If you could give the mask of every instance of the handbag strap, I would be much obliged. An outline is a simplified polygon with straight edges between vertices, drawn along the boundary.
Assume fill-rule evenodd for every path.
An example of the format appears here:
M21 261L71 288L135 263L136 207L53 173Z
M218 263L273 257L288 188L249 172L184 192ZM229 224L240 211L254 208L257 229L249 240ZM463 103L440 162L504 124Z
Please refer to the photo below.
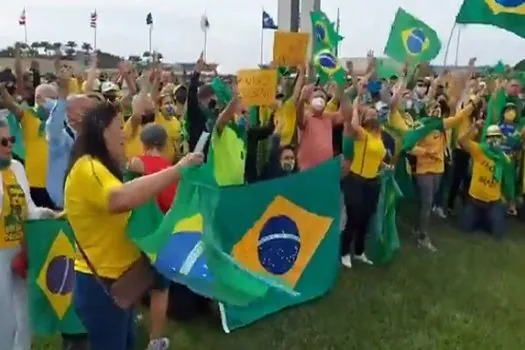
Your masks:
M73 232L73 236L77 247L83 258L91 271L97 282L101 287L106 295L108 295L113 301L113 297L110 292L107 286L104 282L103 280L98 273L96 269L80 244L75 234Z

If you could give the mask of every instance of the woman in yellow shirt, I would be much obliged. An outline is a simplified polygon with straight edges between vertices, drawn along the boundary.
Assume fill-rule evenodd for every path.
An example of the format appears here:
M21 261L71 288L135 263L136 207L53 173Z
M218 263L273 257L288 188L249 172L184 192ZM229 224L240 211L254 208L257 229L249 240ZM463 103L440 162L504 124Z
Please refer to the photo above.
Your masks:
M343 266L352 268L351 245L354 244L354 258L366 264L372 264L365 254L365 238L369 224L376 210L380 187L379 174L383 160L386 155L386 149L383 143L380 126L376 109L368 107L360 107L360 102L363 91L363 86L359 86L359 95L355 99L351 119L347 118L344 127L344 142L349 142L348 138L353 138L353 150L352 159L348 159L350 171L343 179L342 184L347 221L342 234L341 253ZM350 113L343 112L346 117Z
M178 181L180 167L191 164L201 164L204 155L192 153L183 158L179 163L160 172L125 183L122 182L122 170L125 163L124 138L122 127L122 119L113 105L102 103L86 114L82 122L81 131L77 137L73 151L71 164L65 183L65 209L69 221L74 231L79 249L75 262L76 282L74 301L77 312L87 331L90 348L97 349L127 350L133 348L133 310L123 310L115 304L111 295L110 286L140 258L141 254L135 245L127 238L125 233L130 210L153 198L172 183Z

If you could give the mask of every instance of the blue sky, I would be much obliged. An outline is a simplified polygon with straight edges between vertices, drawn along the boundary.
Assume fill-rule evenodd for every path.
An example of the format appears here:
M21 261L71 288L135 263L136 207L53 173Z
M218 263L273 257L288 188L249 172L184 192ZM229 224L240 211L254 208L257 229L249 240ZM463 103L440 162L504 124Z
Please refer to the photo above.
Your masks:
M5 1L0 12L0 46L4 47L24 38L23 28L17 25L21 10L25 6L27 13L28 42L45 40L53 42L73 40L79 42L93 42L93 33L89 25L89 15L96 7L98 14L98 48L120 55L139 54L148 49L148 29L145 23L146 13L152 12L154 20L153 47L163 53L167 61L194 61L203 47L203 35L199 26L201 15L206 12L210 22L210 30L208 36L208 60L220 63L220 71L233 72L238 69L254 67L259 63L261 40L261 13L263 6L272 16L277 17L277 0L25 0ZM437 31L445 47L457 12L463 0L322 0L322 9L335 21L338 6L341 13L341 30L344 37L340 52L342 57L357 57L366 55L367 49L373 49L379 56L383 50L395 12L399 6L423 20ZM525 57L525 40L495 27L473 25L462 29L458 64L466 64L470 56L477 57L480 64L494 64L500 59L509 64L513 64ZM271 60L273 33L267 30L264 34L264 46L265 60ZM456 47L454 39L448 61L454 63ZM443 63L443 51L436 61Z

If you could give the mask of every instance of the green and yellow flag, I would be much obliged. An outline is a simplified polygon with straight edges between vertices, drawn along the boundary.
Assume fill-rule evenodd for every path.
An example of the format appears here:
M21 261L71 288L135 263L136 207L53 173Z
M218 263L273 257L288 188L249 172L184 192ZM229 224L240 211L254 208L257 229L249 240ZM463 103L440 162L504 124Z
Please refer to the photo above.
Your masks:
M400 7L396 14L384 52L386 55L399 62L408 62L412 64L426 61L430 61L438 55L441 49L441 42L436 32L421 20L413 16Z
M75 250L74 245L74 237L70 226L65 219L47 219L26 222L25 227L29 264L28 279L30 314L33 332L40 336L48 336L59 332L71 334L85 333L84 329L73 307L74 269Z
M495 26L511 32L521 37L525 38L525 1L521 0L464 0L463 4L456 18L456 23L469 24L483 24Z

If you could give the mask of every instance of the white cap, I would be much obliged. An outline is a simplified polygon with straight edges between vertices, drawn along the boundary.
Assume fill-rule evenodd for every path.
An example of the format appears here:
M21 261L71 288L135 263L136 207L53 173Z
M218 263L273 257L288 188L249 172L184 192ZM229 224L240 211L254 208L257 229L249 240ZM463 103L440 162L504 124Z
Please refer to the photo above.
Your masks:
M490 125L487 129L487 133L486 135L487 137L498 136L502 136L502 133L500 127L497 125Z
M106 81L101 84L101 93L104 94L112 91L116 91L115 92L120 90L118 85L110 81Z

